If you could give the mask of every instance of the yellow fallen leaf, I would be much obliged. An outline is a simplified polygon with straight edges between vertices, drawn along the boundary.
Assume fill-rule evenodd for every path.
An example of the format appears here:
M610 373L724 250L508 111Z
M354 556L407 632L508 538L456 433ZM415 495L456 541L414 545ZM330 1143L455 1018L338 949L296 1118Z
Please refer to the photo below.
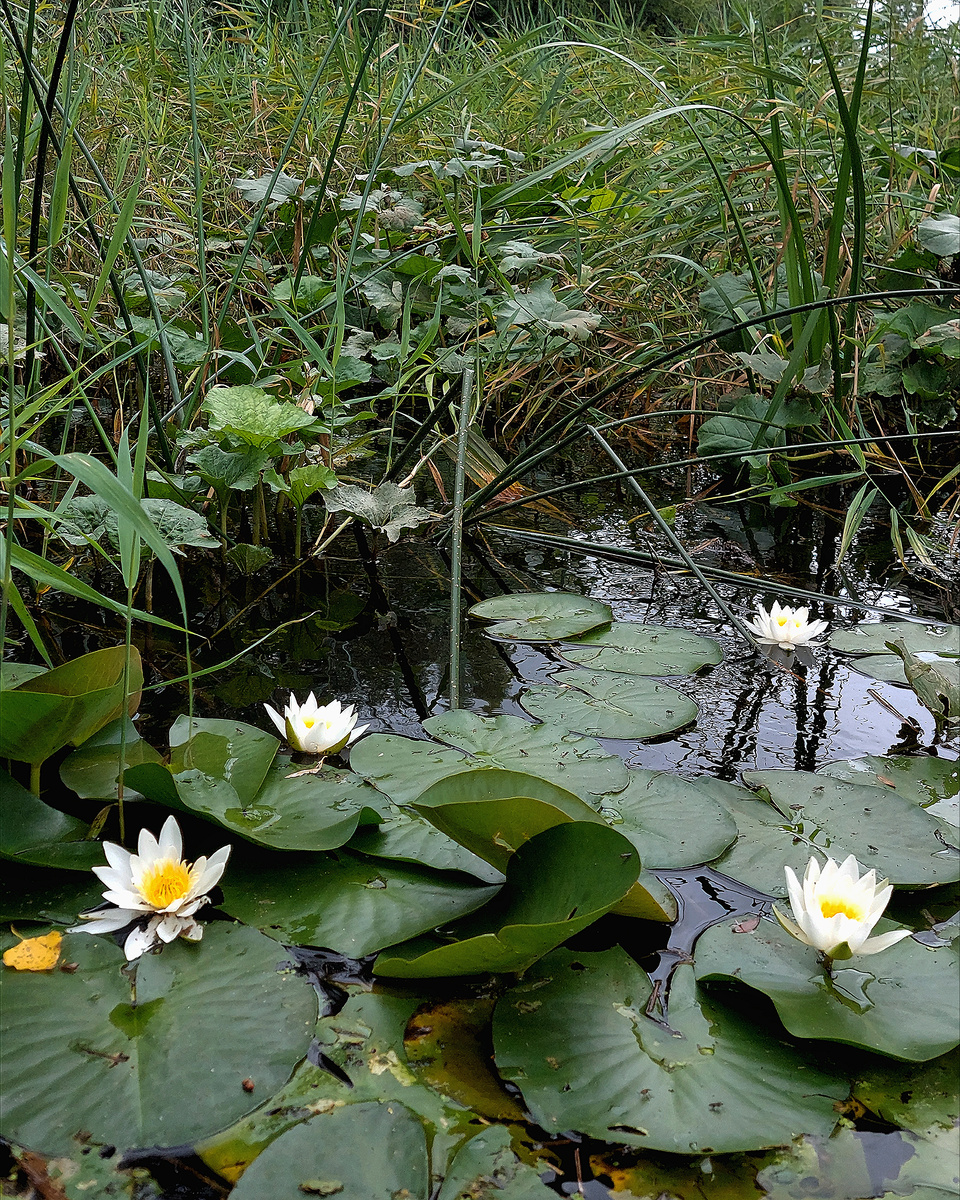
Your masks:
M59 932L52 932L47 935L24 939L17 945L4 952L2 959L4 965L20 971L47 971L56 966L60 956L63 935Z

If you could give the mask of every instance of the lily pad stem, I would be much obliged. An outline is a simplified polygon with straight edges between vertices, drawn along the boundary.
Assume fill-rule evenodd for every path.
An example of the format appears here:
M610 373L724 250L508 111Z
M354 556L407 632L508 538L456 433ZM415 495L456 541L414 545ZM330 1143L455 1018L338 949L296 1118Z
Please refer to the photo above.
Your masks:
M42 766L42 762L30 763L30 791L39 798L40 794L40 775Z

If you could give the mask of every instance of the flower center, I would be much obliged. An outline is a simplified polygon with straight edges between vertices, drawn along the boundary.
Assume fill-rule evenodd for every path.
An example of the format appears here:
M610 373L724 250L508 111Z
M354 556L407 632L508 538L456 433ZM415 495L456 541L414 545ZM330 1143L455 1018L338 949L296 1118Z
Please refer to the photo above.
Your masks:
M826 920L840 913L852 921L862 921L866 914L865 909L846 898L838 897L826 897L819 901L822 915Z
M315 725L315 719L311 718L304 718L303 723L306 729L310 729Z
M188 893L191 881L189 868L187 864L177 859L165 858L155 862L144 872L140 885L140 890L146 902L156 909L165 909L173 902L182 898Z

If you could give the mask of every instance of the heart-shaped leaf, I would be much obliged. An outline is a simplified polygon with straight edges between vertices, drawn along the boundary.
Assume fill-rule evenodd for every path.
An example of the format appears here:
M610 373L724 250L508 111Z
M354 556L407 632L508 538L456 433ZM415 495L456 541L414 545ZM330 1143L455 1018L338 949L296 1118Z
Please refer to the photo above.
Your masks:
M52 1156L77 1151L76 1137L123 1148L178 1145L231 1124L256 1103L241 1085L249 1077L266 1095L280 1087L309 1046L316 1018L316 997L309 982L290 971L278 972L288 957L277 943L249 928L214 922L199 945L176 942L137 961L135 991L124 968L124 955L111 941L78 933L65 937L63 958L79 964L75 972L7 973L4 982L4 1036L2 1042L3 1136ZM184 1102L188 1096L203 1096L203 1106Z
M904 1060L924 1061L945 1053L960 1042L956 1008L944 999L957 991L960 961L955 942L946 947L929 948L908 937L879 953L834 963L829 975L822 965L817 951L793 938L772 920L762 920L754 929L743 932L726 922L710 927L697 942L694 962L698 979L735 979L771 998L784 1025L794 1036L844 1042ZM898 926L882 920L875 929L878 934Z
M522 971L560 943L589 926L621 900L637 880L640 859L624 837L604 825L571 821L545 830L522 845L507 862L505 886L495 901L455 927L445 939L434 937L420 938L382 953L373 966L377 974L404 978L479 974L485 972ZM576 870L569 870L575 860Z
M304 945L327 947L356 959L445 924L479 908L498 891L465 878L379 861L370 861L342 851L335 855L267 855L262 851L242 863L242 871L235 863L222 882L224 911L283 941Z
M161 756L153 747L143 740L131 722L127 720L126 737L122 762L120 756L122 722L118 719L98 732L60 764L60 776L63 783L82 799L116 800L118 791L118 778L122 771L146 763L160 764ZM124 789L124 800L129 801L141 799L140 794L129 788Z
M665 676L693 674L705 665L715 665L722 661L723 652L718 642L682 630L615 620L608 629L591 632L577 639L575 644L564 646L561 652L564 659L585 668L645 676Z
M895 621L881 621L861 624L849 630L834 630L829 637L829 644L835 651L857 655L881 655L888 654L886 643L902 639L908 651L915 654L930 652L949 657L960 657L960 625L925 625L917 622Z
M469 608L469 614L475 618L498 622L485 631L493 637L532 642L552 642L577 637L593 629L611 624L612 611L609 605L591 598L562 592L542 592L505 595L485 600Z
M559 949L532 967L521 982L498 1002L494 1015L495 1060L502 1076L518 1085L537 1124L553 1135L572 1129L592 1137L657 1151L699 1155L749 1150L786 1144L803 1132L829 1133L837 1120L834 1104L847 1096L848 1081L816 1065L818 1058L765 1031L761 1023L719 1006L695 987L691 966L679 966L669 993L668 1027L644 1014L653 987L647 974L618 946L599 954L578 954Z
M553 677L558 686L542 685L527 689L521 696L520 701L524 709L540 720L551 722L563 728L598 737L637 740L661 736L683 727L695 719L699 710L696 704L671 687L644 677L581 669L568 669L556 672Z

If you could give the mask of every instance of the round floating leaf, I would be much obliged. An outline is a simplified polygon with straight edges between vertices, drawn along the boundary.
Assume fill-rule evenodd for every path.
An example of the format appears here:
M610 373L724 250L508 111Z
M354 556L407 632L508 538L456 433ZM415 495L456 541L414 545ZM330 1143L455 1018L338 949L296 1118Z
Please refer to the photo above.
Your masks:
M915 654L930 652L951 657L960 657L960 625L926 625L914 622L896 621L882 621L862 624L848 630L836 630L829 636L829 644L832 649L845 653L860 655L885 655L895 658L887 649L886 643L902 639L908 651Z
M868 1066L853 1088L853 1095L872 1112L884 1120L918 1133L935 1126L951 1129L960 1124L960 1095L957 1088L957 1055L951 1053L918 1066L905 1066L901 1064L878 1064Z
M309 1046L316 1018L316 996L308 982L291 971L277 972L287 957L277 943L249 928L214 922L197 946L178 941L137 961L135 992L124 970L124 954L110 941L78 933L65 937L63 960L80 964L74 972L6 973L4 983L2 1058L3 1136L51 1156L76 1150L75 1136L86 1130L90 1140L122 1147L178 1145L231 1124L255 1105L241 1084L249 1077L266 1095L280 1087ZM189 1101L202 1096L202 1106Z
M394 1102L356 1104L317 1116L287 1131L253 1160L231 1194L234 1200L304 1200L304 1196L333 1197L342 1200L429 1200L430 1176L426 1139L422 1122L400 1103Z
M790 865L801 878L811 856L830 857L839 862L854 853L862 869L872 868L898 886L915 887L951 882L960 877L960 860L953 849L942 844L939 823L916 805L892 790L846 783L821 774L780 770L743 772L744 783L761 791L754 799L744 789L712 784L710 793L726 807L738 824L739 840L712 866L717 870L770 895L786 896L784 866Z
M757 1022L717 1005L695 988L692 967L680 966L669 993L668 1029L644 1014L651 991L650 979L620 947L598 954L579 955L559 949L530 969L523 982L500 999L494 1014L495 1059L502 1075L519 1086L537 1124L554 1135L573 1129L592 1137L653 1150L687 1154L725 1153L787 1144L802 1133L828 1133L837 1121L833 1104L847 1096L847 1080L818 1069L812 1055L764 1031Z
M916 803L930 816L939 822L945 836L956 846L960 826L960 766L956 761L930 756L898 756L887 758L865 756L860 758L838 761L820 768L819 773L854 783L867 784L887 789L891 788L907 799Z
M862 656L852 660L851 665L859 672L879 681L892 683L904 686L909 686L905 671L903 660L895 653ZM925 662L950 674L956 674L958 667L955 659L923 651L919 657Z
M531 642L550 642L573 638L599 627L608 625L612 620L612 611L609 605L591 598L562 592L524 593L494 597L474 605L468 614L477 618L498 622L485 631L493 637Z
M192 722L181 714L169 731L171 753L170 770L176 776L191 773L192 777L206 776L227 784L241 807L250 804L258 792L279 749L278 739L260 729L237 721L208 718L194 718Z
M909 1061L924 1061L945 1053L960 1042L957 1014L960 991L960 958L955 944L933 950L908 937L879 953L834 963L830 976L819 962L818 952L792 937L773 920L762 920L752 931L736 932L736 927L723 922L705 931L695 948L695 968L699 979L733 979L769 996L786 1028L795 1036L843 1042ZM875 932L898 928L893 922L881 921Z
M350 751L350 767L365 778L397 804L409 804L433 783L468 766L466 756L454 750L438 746L430 741L415 740L397 735L375 733L361 739Z
M643 677L580 669L569 669L556 672L553 677L559 686L542 685L527 689L520 697L521 704L531 715L564 728L599 737L636 740L662 736L685 726L697 718L698 706L675 689Z
M0 923L31 921L68 925L76 923L79 913L102 904L103 884L94 876L86 871L80 873L74 870L37 870L31 866L17 866L9 862L5 865L0 882ZM98 850L97 866L102 863L103 857L99 843L94 843Z
M464 871L487 883L499 884L504 880L501 872L450 838L423 818L406 812L393 804L377 827L367 827L359 830L350 842L350 848L373 857L425 865L438 870Z
M445 924L479 908L497 892L497 888L382 861L371 862L349 854L266 856L260 855L232 868L222 880L223 910L272 936L296 944L328 947L356 959Z
M326 766L316 772L297 774L294 766L285 760L272 765L260 789L246 806L241 805L234 789L215 777L187 771L173 777L181 799L187 807L249 841L281 850L324 850L337 848L350 840L361 822L369 824L379 822L382 799L376 790L354 773Z
M420 938L380 954L373 968L377 974L403 978L469 975L487 972L522 971L553 948L584 929L611 909L633 887L640 869L637 853L619 833L605 826L572 821L543 831L515 851L506 867L506 884L496 900L449 932L457 939Z
M576 644L563 647L561 653L563 658L584 668L644 676L667 676L693 674L705 665L714 665L722 662L723 652L718 642L682 630L630 622L615 621L608 629L589 633L577 639Z
M628 839L638 851L645 869L681 868L708 862L715 858L737 839L737 825L730 813L711 797L708 790L697 781L669 773L640 769L630 769L628 787L617 795L606 798L600 812L601 816Z
M599 797L622 790L628 780L628 771L621 758L608 752L595 740L565 731L552 724L533 724L519 716L503 715L486 718L469 711L460 709L429 718L423 722L424 729L436 738L466 752L472 765L517 770L547 779L591 804L596 804Z
M511 1132L506 1126L496 1125L481 1130L462 1146L446 1169L437 1200L552 1200L558 1194L543 1182L536 1168L518 1160L511 1147Z
M17 687L3 687L3 701L0 705L0 756L34 764L42 762L68 744L80 745L124 711L124 681L125 647L120 646L92 652L52 669L25 679L21 675ZM140 656L136 647L130 647L127 710L132 715L138 707L143 678Z
M0 825L0 857L18 862L76 870L87 870L103 861L102 847L98 841L86 840L90 828L86 823L46 804L0 769L0 809L4 813Z

